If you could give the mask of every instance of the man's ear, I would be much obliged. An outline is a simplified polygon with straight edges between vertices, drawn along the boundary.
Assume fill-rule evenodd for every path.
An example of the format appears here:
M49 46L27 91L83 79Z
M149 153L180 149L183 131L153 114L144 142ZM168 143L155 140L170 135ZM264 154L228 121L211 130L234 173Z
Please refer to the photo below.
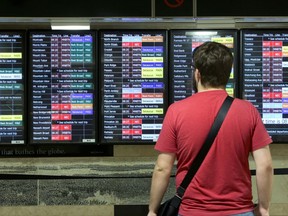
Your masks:
M196 67L194 74L195 72L195 78L198 82L201 78L201 75L198 69Z

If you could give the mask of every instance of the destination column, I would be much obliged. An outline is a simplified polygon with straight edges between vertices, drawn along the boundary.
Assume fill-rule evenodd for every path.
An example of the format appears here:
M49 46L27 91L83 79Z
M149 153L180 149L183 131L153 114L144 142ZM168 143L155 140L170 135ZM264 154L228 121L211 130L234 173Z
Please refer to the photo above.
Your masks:
M262 46L263 38L261 34L254 34L244 33L243 44L244 42L243 54L244 68L243 66L244 73L244 77L243 79L245 88L243 93L245 99L253 103L253 104L259 111L262 115L263 104L262 106L263 83L262 70L265 70L266 64L264 58L264 54L262 59L263 45Z
M33 115L33 141L49 141L51 137L51 97L52 99L51 90L51 57L50 36L42 35L38 35L34 34L36 35L32 35L32 69L33 77L32 81Z
M192 71L191 67L192 53L192 40L191 36L189 36L182 34L174 34L172 39L173 41L172 53L173 59L172 69L173 71L173 92L174 98L173 96L172 102L178 101L187 98L187 97L192 95L192 82L191 84L192 78Z
M129 51L128 53L128 57L126 52L122 54L122 37L115 34L104 34L103 37L104 42L103 45L104 64L103 78L104 84L103 90L104 94L103 96L104 100L103 102L104 118L104 139L109 140L122 140L122 112L123 106L122 95L122 91L123 73L122 75L123 64L129 64L125 62L122 62L123 58L129 58ZM127 74L128 67L125 66L125 74ZM128 47L124 49L129 49Z

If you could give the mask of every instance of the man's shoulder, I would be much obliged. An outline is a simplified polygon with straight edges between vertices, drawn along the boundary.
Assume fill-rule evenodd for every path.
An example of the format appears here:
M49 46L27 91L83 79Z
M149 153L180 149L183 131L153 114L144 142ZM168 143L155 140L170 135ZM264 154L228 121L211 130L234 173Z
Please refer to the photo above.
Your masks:
M234 103L235 103L239 106L254 107L254 106L250 101L243 99L238 98L234 98Z

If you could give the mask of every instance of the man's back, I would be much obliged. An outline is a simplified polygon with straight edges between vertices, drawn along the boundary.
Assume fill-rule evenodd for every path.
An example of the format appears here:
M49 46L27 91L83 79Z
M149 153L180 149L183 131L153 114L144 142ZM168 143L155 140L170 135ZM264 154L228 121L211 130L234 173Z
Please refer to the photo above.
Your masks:
M186 191L181 203L179 215L184 216L196 215L207 216L238 215L244 213L248 215L253 215L253 210L251 190L251 178L249 170L248 154L252 151L256 166L256 180L259 204L255 211L257 215L269 216L269 206L271 198L272 178L272 160L268 144L272 142L261 120L259 113L251 103L239 99L235 99L205 160ZM229 79L233 62L233 56L229 48L222 44L215 42L205 42L194 50L192 56L193 63L191 66L193 70L192 83L196 94L170 106L165 116L163 124L155 149L159 151L152 178L148 216L156 216L158 207L167 187L175 159L178 159L176 181L176 186L178 187L204 141L220 107L227 95L225 88Z
M213 144L211 149L201 167L185 193L179 213L185 215L193 214L200 215L215 215L215 212L221 213L229 215L236 214L239 209L251 211L253 207L251 189L251 178L249 170L248 156L251 151L269 144L271 140L265 131L263 124L258 124L261 119L258 112L251 103L239 99L235 99ZM213 91L207 91L196 94L191 97L172 105L166 115L163 130L155 147L158 150L162 152L176 152L178 157L176 184L178 187L203 143L219 109L228 94L223 90L217 90Z

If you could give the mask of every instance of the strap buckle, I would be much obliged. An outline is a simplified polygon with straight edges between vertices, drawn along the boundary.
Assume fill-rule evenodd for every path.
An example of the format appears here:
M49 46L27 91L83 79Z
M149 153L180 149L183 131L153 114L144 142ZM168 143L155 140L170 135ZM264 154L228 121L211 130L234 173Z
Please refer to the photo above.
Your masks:
M182 198L185 192L185 189L183 187L179 186L177 189L176 196L182 200Z

